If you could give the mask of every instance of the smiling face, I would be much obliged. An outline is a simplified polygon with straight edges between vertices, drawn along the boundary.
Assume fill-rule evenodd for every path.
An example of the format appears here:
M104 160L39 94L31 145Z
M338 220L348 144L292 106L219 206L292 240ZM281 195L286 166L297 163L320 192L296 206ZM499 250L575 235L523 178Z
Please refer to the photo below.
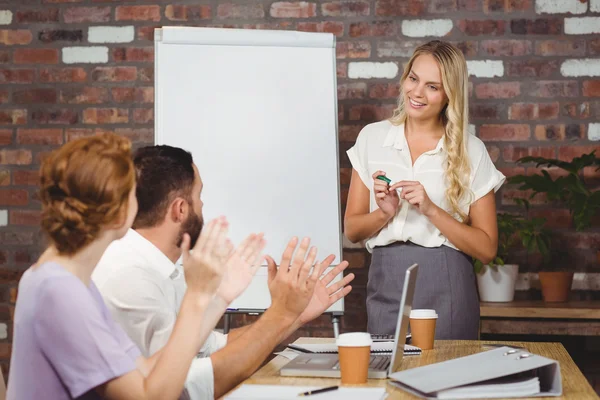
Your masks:
M438 119L441 112L448 102L442 83L442 76L439 64L431 54L423 54L414 59L408 75L402 84L406 112L409 117L418 120Z

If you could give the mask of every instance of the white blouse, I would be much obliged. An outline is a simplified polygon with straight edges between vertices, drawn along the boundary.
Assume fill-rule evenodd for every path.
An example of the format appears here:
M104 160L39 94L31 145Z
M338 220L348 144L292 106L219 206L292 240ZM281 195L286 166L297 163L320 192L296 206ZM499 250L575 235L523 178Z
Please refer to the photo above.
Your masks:
M446 156L443 137L434 149L420 155L413 165L404 130L404 125L395 126L389 120L368 124L361 131L354 146L347 151L351 163L363 182L370 191L370 212L378 208L374 195L372 174L378 170L385 171L388 178L394 183L403 180L419 181L424 187L431 201L459 220L458 216L451 213L449 205L445 199L447 184L445 177L445 160ZM386 226L375 235L367 240L366 247L370 253L375 246L383 246L398 241L408 241L426 247L438 247L442 245L456 248L427 218L404 199L399 211ZM504 182L506 178L494 165L483 142L478 138L469 134L467 146L471 169L470 184L471 196L465 196L460 208L465 214L469 213L470 205L491 191L496 192Z

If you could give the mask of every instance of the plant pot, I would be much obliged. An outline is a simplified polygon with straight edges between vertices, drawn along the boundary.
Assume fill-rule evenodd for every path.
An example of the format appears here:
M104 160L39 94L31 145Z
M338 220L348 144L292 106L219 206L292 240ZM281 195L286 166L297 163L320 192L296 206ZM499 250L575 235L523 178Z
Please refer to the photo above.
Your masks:
M480 273L476 273L480 299L482 302L511 302L514 298L515 288L515 284L518 274L519 266L514 264L505 264L507 265L491 267L486 264Z
M554 272L539 272L539 278L543 297L545 302L564 302L568 300L569 294L572 284L574 272L559 271Z

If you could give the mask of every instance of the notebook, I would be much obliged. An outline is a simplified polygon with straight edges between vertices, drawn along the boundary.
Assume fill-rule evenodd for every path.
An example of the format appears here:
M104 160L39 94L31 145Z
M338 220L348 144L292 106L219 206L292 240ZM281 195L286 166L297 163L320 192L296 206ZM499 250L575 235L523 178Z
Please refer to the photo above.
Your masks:
M332 354L338 354L338 349L336 343L316 343L314 344L290 344L286 347L305 353ZM393 342L374 342L371 346L371 353L380 354L390 354L394 351L395 343ZM404 355L415 355L421 353L421 348L406 344L404 346Z

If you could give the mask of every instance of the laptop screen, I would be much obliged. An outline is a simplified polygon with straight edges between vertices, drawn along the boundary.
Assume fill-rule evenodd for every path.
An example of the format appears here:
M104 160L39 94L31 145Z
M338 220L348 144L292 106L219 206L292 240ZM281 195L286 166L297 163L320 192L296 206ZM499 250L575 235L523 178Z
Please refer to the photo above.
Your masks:
M396 330L395 335L395 347L392 354L388 375L398 371L401 363L404 352L404 346L406 339L415 288L418 269L418 264L414 264L406 270L406 272L400 305Z

